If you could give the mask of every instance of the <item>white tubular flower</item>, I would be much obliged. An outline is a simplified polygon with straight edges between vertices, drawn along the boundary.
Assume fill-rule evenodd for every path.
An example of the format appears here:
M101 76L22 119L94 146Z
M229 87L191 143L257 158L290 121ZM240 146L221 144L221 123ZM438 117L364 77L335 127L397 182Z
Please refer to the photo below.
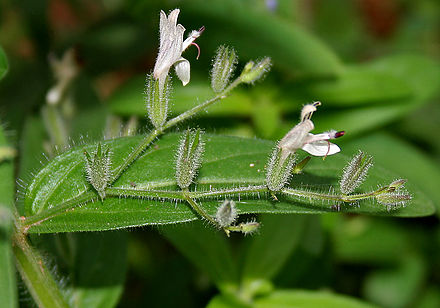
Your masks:
M338 132L333 130L316 135L309 133L314 129L314 125L311 119L313 112L316 111L316 107L321 105L320 101L304 106L301 113L301 122L288 132L279 143L279 147L282 151L282 159L287 157L289 153L295 153L299 148L314 156L326 156L335 154L340 152L340 148L335 144L329 142L328 140L337 138L342 136L346 133L343 131Z
M190 81L190 64L188 60L184 59L181 55L192 43L198 48L200 54L200 48L194 42L201 34L204 30L204 26L197 31L195 29L184 42L183 37L185 29L181 24L177 24L177 21L180 10L175 8L167 17L164 11L160 11L160 43L158 56L155 65L153 73L154 78L159 80L159 84L162 89L171 66L175 66L177 76L182 82L184 86Z

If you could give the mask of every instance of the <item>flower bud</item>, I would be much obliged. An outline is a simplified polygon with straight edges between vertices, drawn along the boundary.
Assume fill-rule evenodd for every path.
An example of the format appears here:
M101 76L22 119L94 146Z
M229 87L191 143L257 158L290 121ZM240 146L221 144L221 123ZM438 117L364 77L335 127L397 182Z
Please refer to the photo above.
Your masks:
M187 130L180 142L180 143L177 155L176 168L176 179L177 183L182 190L188 188L197 174L198 169L201 164L202 155L204 150L204 144L200 137L201 133L199 129L195 131Z
M227 231L240 232L246 235L252 234L256 232L259 229L260 225L261 224L255 221L248 221L250 222L243 223L237 224L239 225L230 226L225 228Z
M340 189L343 194L348 194L353 192L356 188L360 186L365 179L366 179L369 168L373 165L373 160L372 156L368 155L361 151L359 151L348 164L344 167L342 176L339 183L340 185Z
M213 61L213 64L211 72L211 86L214 92L219 93L225 89L229 82L231 75L235 68L238 58L234 49L228 46L221 45L218 49L215 57Z
M102 148L100 143L98 143L96 151L90 155L86 150L84 153L86 160L86 173L87 179L94 188L98 193L102 200L105 196L105 190L110 183L111 171L111 165L110 152L109 148L103 149Z
M216 216L216 220L221 227L227 227L231 225L236 219L238 215L237 212L235 205L235 202L231 200L225 200L219 207L217 210Z
M148 115L154 127L158 128L162 126L165 122L167 117L168 108L169 96L171 89L170 77L167 76L163 85L160 84L160 81L154 78L153 74L148 74L146 80L146 87L145 91L146 99L146 104L148 112Z
M266 174L266 180L269 190L274 191L279 191L286 185L290 178L295 161L295 157L293 153L287 152L277 146L276 146L268 163Z
M406 206L407 201L411 200L412 196L405 190L404 185L407 181L403 179L401 179L393 182L389 185L383 189L383 191L375 196L377 202L383 205L386 205L388 210L394 209Z
M245 66L241 74L240 78L243 83L253 83L261 78L264 74L270 70L271 64L271 59L268 57L266 57L256 64L252 61L248 62Z

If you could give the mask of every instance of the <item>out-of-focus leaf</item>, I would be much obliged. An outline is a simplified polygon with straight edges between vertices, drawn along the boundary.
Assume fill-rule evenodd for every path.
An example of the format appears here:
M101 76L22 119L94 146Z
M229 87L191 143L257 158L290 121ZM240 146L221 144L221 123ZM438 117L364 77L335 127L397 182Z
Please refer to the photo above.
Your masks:
M400 260L396 260L395 268L384 269L373 272L366 279L364 287L364 293L366 298L370 301L378 304L383 307L407 307L411 305L420 290L421 290L426 273L426 269L422 259L421 258L408 256L405 258L400 257Z
M145 39L145 28L132 22L124 20L112 19L114 20L107 20L98 26L86 33L82 38L80 44L81 55L86 63L86 68L93 73L100 72L104 70L117 68L134 60L140 56L151 47L151 43Z
M251 238L249 247L246 251L246 255L244 261L244 265L242 274L243 280L248 280L250 284L252 280L261 279L271 279L281 268L294 249L299 244L307 219L310 218L303 215L266 215L261 218L262 232L258 235Z
M80 308L84 307L97 308L115 307L122 293L124 284L127 267L127 234L124 232L108 232L104 233L82 233L74 234L75 240L75 252L74 260L72 285L69 286L71 297L71 302L74 307Z
M387 103L412 96L413 92L408 86L407 82L395 76L390 73L377 71L369 65L363 65L359 66L353 66L347 67L345 71L341 75L334 79L323 81L313 82L308 87L311 96L318 98L323 102L336 106L347 106L358 105L368 103Z
M208 38L203 38L204 46L209 45L212 50L222 43L232 45L237 49L238 53L246 58L256 58L264 56L271 56L275 67L290 74L304 75L316 77L337 75L343 69L340 61L334 53L315 37L309 34L298 25L276 17L267 10L261 10L244 1L226 0L215 0L207 2L202 0L182 1L182 13L180 17L183 25L196 20L198 24L206 26Z
M425 103L440 90L440 64L428 58L415 55L399 55L375 61L367 65L369 74L388 76L389 81L375 84L374 77L369 82L378 87L375 91L365 82L366 89L362 89L362 82L357 83L349 79L335 79L332 86L332 82L325 82L311 86L316 87L317 95L313 91L314 98L318 97L325 104L326 95L335 104L362 103L376 101L376 105L344 110L335 113L319 114L315 117L317 130L329 128L347 130L347 139L358 134L384 125L411 112Z
M412 92L415 100L418 102L422 102L440 91L440 63L427 57L415 54L402 54L383 58L379 60L375 61L370 64L371 68L377 72L387 73L405 81Z
M376 133L364 137L360 139L352 140L342 146L343 150L347 153L355 153L358 148L373 156L377 163L387 167L387 169L397 172L402 177L408 179L408 182L417 187L433 201L437 209L437 216L440 212L440 192L438 188L438 183L440 183L440 169L434 162L423 153L407 143L389 134L381 133Z
M5 53L1 46L0 47L0 80L5 76L9 68L9 66L7 58Z
M420 301L417 303L417 307L422 308L436 308L440 306L440 288L437 286L432 286L424 292L422 296Z
M0 161L0 245L0 300L2 307L9 308L17 307L17 294L15 274L12 252L11 236L12 230L12 218L14 194L13 164L11 159ZM0 146L8 146L8 144L4 134L3 128L0 124Z
M25 206L28 224L32 225L29 231L42 233L78 231L105 230L153 224L162 224L184 222L198 218L185 203L158 201L149 199L115 198L109 197L102 201L86 202L97 197L86 180L83 154L85 149L91 153L97 145L89 145L71 150L57 157L37 174L28 188L25 199ZM251 139L207 135L204 159L197 182L199 190L254 184L261 185L265 182L264 165L273 146L273 142ZM165 189L171 191L176 190L174 165L175 155L180 135L170 134L165 136L129 167L114 184L115 188L131 189L134 185L138 189ZM248 198L242 197L236 202L239 213L319 213L335 211L330 204L303 199L299 200L280 196L280 202L275 202L270 198L260 198L256 195ZM315 188L319 191L329 192L329 185L338 186L338 176L348 159L341 155L335 155L323 161L319 159L313 160L308 164L306 173L293 177L291 187L302 187L308 190ZM362 202L360 207L345 205L340 211L390 216L421 216L430 215L434 210L432 202L410 183L407 187L414 197L410 206L390 212L374 202ZM113 165L117 166L121 164L123 158L142 140L142 136L115 139L103 143L111 148ZM363 187L369 190L376 189L378 184L388 184L397 177L379 167L374 167ZM214 215L218 206L222 200L202 200L201 204L210 215ZM86 198L83 205L65 208L61 206L63 202L80 196ZM164 162L168 167L164 169Z
M161 226L159 230L166 238L172 242L174 246L196 266L208 274L220 289L225 291L235 287L238 282L238 277L236 265L233 260L230 248L224 235L218 232L214 232L210 228L205 226L200 221L183 225Z
M410 251L410 247L407 241L408 236L403 228L391 221L377 219L379 218L372 219L369 217L356 216L358 217L342 217L333 225L331 229L334 254L339 261L355 264L359 263L362 264L394 264L401 256Z
M112 112L123 115L137 115L144 116L146 113L145 97L144 93L145 80L145 76L139 76L132 79L123 86L109 99L108 103ZM203 82L195 80L190 82L185 88L178 84L171 94L172 102L170 109L172 115L177 115L193 107L210 98L215 96L207 81ZM237 89L232 95L209 108L207 116L247 116L251 114L252 108L252 99L243 90Z
M328 292L294 290L293 290L278 290L265 297L258 298L253 302L252 307L261 308L294 308L298 307L305 308L325 307L352 308L370 308L375 306L344 295L333 294ZM238 308L249 307L224 296L219 295L213 298L208 305L207 308L228 308L226 307Z

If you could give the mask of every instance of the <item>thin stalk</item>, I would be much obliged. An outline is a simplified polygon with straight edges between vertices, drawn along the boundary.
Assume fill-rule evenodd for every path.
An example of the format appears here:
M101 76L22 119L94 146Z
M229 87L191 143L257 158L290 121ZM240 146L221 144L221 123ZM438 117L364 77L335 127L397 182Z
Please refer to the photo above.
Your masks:
M196 203L189 195L189 191L187 190L183 190L183 195L185 199L189 204L194 211L200 216L211 223L215 226L220 229L223 229L213 217L211 216Z
M51 308L56 308L69 307L58 286L50 272L47 268L42 257L36 250L31 247L25 235L18 232L23 228L17 227L14 233L13 240L13 251L17 268L20 273L22 278L38 307Z
M228 94L237 86L241 83L241 79L237 77L226 89L216 96L200 104L168 121L161 127L157 128L145 137L141 143L129 154L122 164L113 171L113 175L110 182L113 183L118 179L125 169L139 157L151 143L154 139L163 133L166 129L170 128L183 121L193 116L202 110L208 107L218 101L227 97Z
M124 159L123 163L116 168L112 173L112 177L110 181L110 183L114 183L121 175L127 167L131 164L140 156L156 137L157 137L164 132L163 128L159 128L154 130L144 138L138 146Z

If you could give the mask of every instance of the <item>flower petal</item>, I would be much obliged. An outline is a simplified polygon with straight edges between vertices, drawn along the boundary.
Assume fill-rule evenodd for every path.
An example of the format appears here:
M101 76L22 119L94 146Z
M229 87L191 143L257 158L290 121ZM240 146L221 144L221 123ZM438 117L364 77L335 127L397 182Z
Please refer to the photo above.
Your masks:
M182 59L181 57L177 63L176 61L175 67L176 73L178 77L182 82L183 86L184 86L189 83L190 79L190 62L182 57Z
M335 154L339 152L340 152L340 147L335 144L331 143L327 141L316 141L314 142L305 144L302 148L305 151L314 156L326 156Z

